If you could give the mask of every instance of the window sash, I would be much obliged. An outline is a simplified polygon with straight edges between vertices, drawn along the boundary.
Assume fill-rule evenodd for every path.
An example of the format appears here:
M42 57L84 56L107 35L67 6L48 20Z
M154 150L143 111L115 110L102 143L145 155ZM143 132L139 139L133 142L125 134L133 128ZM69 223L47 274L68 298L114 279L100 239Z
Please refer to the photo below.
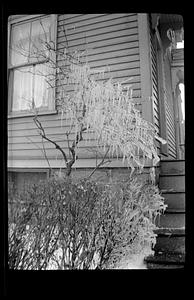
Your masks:
M10 67L16 67L30 63L35 63L40 61L44 61L47 57L49 53L45 48L43 43L51 41L51 35L52 19L50 16L46 16L46 17L33 20L26 23L19 23L11 26L11 38L10 61Z
M49 81L48 75L49 73L49 67L45 64L40 64L31 66L19 68L12 70L13 74L13 79L12 108L12 112L25 111L29 110L33 108L43 109L49 109L52 98L52 89L47 81Z
M12 107L12 112L17 111L27 110L30 109L30 106L32 102L33 96L33 78L32 74L33 70L33 67L29 66L28 67L18 68L20 69L15 69L13 72L13 86Z
M15 101L14 96L14 72L20 68L24 67L28 67L36 66L38 70L44 66L48 60L48 58L40 59L42 60L37 61L37 59L31 57L31 61L23 62L17 65L10 64L11 58L11 50L9 51L8 60L9 89L8 92L9 102L8 106L9 112L9 116L17 116L23 113L31 115L31 111L25 106L23 109L19 110L14 102ZM46 31L48 39L54 41L55 46L56 48L56 23L57 25L56 15L41 15L37 17L28 16L30 17L28 19L25 15L24 22L19 22L22 20L16 19L18 20L13 20L9 23L8 38L8 50L9 48L9 41L11 42L12 35L11 34L11 26L14 24L16 27L16 24L20 25L32 24L32 22L37 25L40 20L40 16L43 23L45 29L44 36ZM52 114L55 110L55 101L54 103L55 88L50 88L48 84L47 92L43 91L43 88L39 89L39 93L34 92L34 88L42 86L46 86L41 77L35 74L35 80L32 92L36 98L33 98L37 107L38 105L38 110L45 112L46 113L50 110ZM39 25L34 27L32 34L36 35L36 33L40 31ZM55 80L56 70L52 69L51 73L53 80ZM54 53L51 58L54 62L57 59ZM15 109L12 109L13 105L15 105ZM35 41L37 44L38 42L36 39ZM29 93L29 94L31 98L31 93Z
M30 33L31 23L27 23L25 24L21 24L11 28L11 46L10 57L11 65L14 66L15 66L28 63L29 49L30 51L29 44L29 37ZM18 44L17 42L18 40Z

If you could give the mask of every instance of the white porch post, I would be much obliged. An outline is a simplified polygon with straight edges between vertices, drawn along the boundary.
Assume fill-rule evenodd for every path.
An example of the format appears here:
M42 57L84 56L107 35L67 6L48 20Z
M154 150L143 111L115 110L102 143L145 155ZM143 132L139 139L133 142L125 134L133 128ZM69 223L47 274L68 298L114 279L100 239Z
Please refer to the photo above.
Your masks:
M154 122L153 117L153 106L152 101L151 72L151 66L150 47L149 28L148 19L148 15L143 13L139 13L141 14L138 14L138 27L139 41L140 63L141 90L142 110L142 114L143 118L152 123Z

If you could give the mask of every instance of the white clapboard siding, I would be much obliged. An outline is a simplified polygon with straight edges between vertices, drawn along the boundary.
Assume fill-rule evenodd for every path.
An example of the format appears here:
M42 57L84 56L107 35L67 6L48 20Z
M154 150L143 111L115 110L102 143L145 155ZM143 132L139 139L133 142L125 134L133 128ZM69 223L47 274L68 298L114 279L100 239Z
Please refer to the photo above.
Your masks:
M8 129L8 137L15 137L30 136L34 136L38 135L39 136L37 133L37 128L33 121L26 118L25 121L22 121L22 118L19 118L15 119L9 120ZM39 119L40 120L42 125L45 130L46 134L54 134L52 135L60 134L58 135L63 134L69 129L70 119L65 117L65 113L64 115L64 119L61 120L61 114L56 114L58 115L53 115L52 119L48 118L44 118L44 116L40 116ZM141 110L141 102L139 98L137 98L137 104L135 105L137 109ZM71 131L74 132L74 126Z
M102 77L96 78L99 82L105 81L111 78L113 79L113 82L120 82L120 83L124 82L124 85L132 84L132 88L135 89L136 86L135 85L140 83L139 68L132 68L134 69L119 70L119 72L115 71L106 71ZM59 79L61 80L57 80L56 85L58 88L56 92L56 94L60 93L60 87L64 86L63 87L63 89L65 92L69 92L73 91L73 85L65 85L65 80L63 79Z
M33 159L37 159L41 158L44 159L44 153L42 149L40 149L33 147L33 149L26 149L14 150L10 149L8 156L8 159L12 159L14 156L14 158L19 160L24 159L29 159L29 157ZM77 149L77 152L79 159L87 158L95 158L96 156L96 152L94 147L85 147ZM53 146L52 150L51 148L46 149L46 152L48 159L62 159L63 157L60 151L59 151ZM68 158L68 150L67 148L63 148L63 149L67 155Z
M137 14L133 13L123 13L119 14L61 14L57 16L57 49L59 54L63 52L64 48L68 46L68 51L81 50L87 50L82 58L84 62L87 60L92 69L108 68L105 72L103 78L99 78L98 81L106 80L111 77L116 81L123 81L129 78L134 77L128 82L132 85L133 91L133 95L136 105L140 112L142 111L141 102L140 62L139 55L139 50ZM29 117L13 118L8 119L8 159L13 160L32 160L32 166L34 161L44 160L42 148L42 140L33 121L33 116ZM69 120L61 122L61 113L39 116L41 122L48 137L52 139L64 148L67 153L67 139L65 133L69 128L68 124ZM90 142L81 141L78 154L80 159L90 159L95 158L95 144L94 135L91 130L87 135L90 139ZM48 142L44 141L44 145L48 159L62 158L60 152L56 150L54 145ZM56 100L59 96L61 87L65 88L67 93L74 91L71 86L65 87L64 82L57 77L56 80ZM57 55L57 62L59 67L62 63L60 55ZM74 137L74 127L72 133L69 137L71 143ZM85 140L86 139L86 133L82 133ZM58 107L56 102L56 109Z
M43 147L43 145L40 137L39 139L34 137L29 140L28 137L24 137L19 140L19 144L18 142L16 143L13 142L11 148L12 151L23 150L28 150L39 149ZM63 139L58 137L53 137L53 139L52 140L57 143L57 144L68 152L68 145L67 141L64 136ZM95 139L93 139L89 141L85 140L80 142L79 144L79 148L83 148L87 147L91 148L96 146L96 144ZM44 147L47 149L55 149L55 145L49 142L44 140ZM73 140L73 135L72 135L70 140L69 141L70 145L72 144ZM24 145L25 143L25 147Z
M98 48L96 49L103 48L104 46L104 40L106 40L106 43L105 47L111 46L114 45L118 45L118 43L122 43L121 44L129 42L133 43L138 41L137 31L135 28L129 35L128 31L130 30L125 30L122 32L118 32L118 34L114 33L116 32L109 33L100 38L96 38L96 36L85 39L82 38L78 40L74 40L69 42L68 45L69 50L73 50L72 51L77 49L82 50L86 50L86 46L88 51L93 51L91 50ZM60 44L56 47L59 51L65 47L67 47L66 39L65 38L60 41Z
M104 35L110 32L122 31L123 30L136 28L137 26L137 22L136 20L132 22L127 20L124 23L122 19L119 23L117 22L112 22L112 24L110 25L105 22L104 21L104 26L99 27L93 26L93 28L87 26L87 28L83 28L82 30L78 30L76 27L76 25L71 32L70 34L69 31L70 30L65 30L68 42L73 40L77 40L81 38L83 38L87 40L87 38L99 35L100 34ZM64 40L64 31L63 27L59 28L58 26L58 35L59 41L61 41L60 39ZM133 32L135 31L131 31L131 33ZM103 25L102 22L101 25Z
M94 29L97 25L98 24L103 24L107 22L113 22L118 19L123 19L123 17L128 16L129 16L132 21L134 20L134 15L136 21L136 15L135 13L131 14L118 14L114 13L116 14L87 14L81 15L81 17L78 15L70 15L70 17L69 18L67 14L64 14L58 15L58 27L66 25L66 28L74 28L74 27L78 28L86 26L87 28L91 28L88 26L94 26Z

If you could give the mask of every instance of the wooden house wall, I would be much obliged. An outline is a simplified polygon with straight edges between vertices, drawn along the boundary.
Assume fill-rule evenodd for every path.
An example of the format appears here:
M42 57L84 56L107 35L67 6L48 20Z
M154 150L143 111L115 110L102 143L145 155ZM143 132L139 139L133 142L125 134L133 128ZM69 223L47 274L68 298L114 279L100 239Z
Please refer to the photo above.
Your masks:
M133 84L133 97L138 104L136 105L141 112L141 91L138 29L137 14L132 13L130 14L64 14L58 15L57 26L57 49L59 50L67 46L66 39L68 40L68 46L70 50L77 49L81 50L88 49L88 62L92 68L101 68L109 66L110 72L104 75L106 79L110 75L116 80L124 80L130 77L134 78L129 82ZM25 117L8 119L8 166L20 165L32 167L38 164L43 166L42 162L44 158L42 146L42 141L33 122L33 117ZM59 113L40 116L40 119L47 135L62 146L65 151L67 151L67 143L64 133L66 130L64 123L61 123L61 117ZM92 159L96 156L93 150L96 142L93 140L88 144L80 143L79 156L80 159ZM50 142L44 142L44 146L49 160L53 161L53 167L61 157L61 155ZM60 85L57 81L56 97L58 97L60 90ZM66 38L64 32L64 25L66 30ZM57 61L60 65L60 60L58 56ZM69 139L73 139L73 134Z

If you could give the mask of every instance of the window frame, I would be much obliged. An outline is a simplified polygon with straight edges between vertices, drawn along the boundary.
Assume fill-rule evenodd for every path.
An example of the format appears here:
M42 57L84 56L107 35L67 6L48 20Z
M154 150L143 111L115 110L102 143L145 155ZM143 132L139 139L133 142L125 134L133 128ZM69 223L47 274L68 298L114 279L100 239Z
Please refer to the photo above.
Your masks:
M11 118L31 116L35 115L32 111L28 110L16 111L12 111L13 91L13 85L14 81L11 77L13 73L12 71L19 68L27 66L31 66L45 63L46 59L41 60L35 63L33 62L20 64L16 66L11 65L10 59L11 55L10 44L11 46L11 30L13 25L21 23L21 24L25 23L45 17L50 16L52 25L51 28L51 35L55 45L55 49L56 51L57 33L57 15L55 14L40 14L36 15L18 15L10 16L8 20L8 43L7 48L8 46L7 67L8 65L7 71L8 93L8 119ZM44 108L39 108L38 111L38 115L42 115L55 114L57 113L55 100L56 92L56 87L52 88L52 93L51 98L46 109ZM56 55L54 54L52 58L56 63ZM56 71L55 69L53 74L56 79Z

